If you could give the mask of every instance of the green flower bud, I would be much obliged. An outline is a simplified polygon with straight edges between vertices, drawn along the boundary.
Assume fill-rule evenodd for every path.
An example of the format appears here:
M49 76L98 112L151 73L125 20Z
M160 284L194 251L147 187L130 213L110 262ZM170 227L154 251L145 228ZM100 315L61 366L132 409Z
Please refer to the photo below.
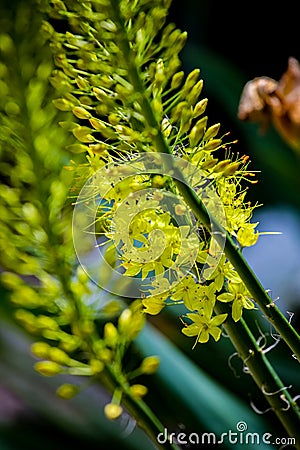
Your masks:
M31 352L36 356L39 358L48 358L50 347L51 349L50 345L45 342L37 342L31 345Z
M231 164L231 160L230 159L226 159L224 160L219 162L214 168L213 172L222 172Z
M17 275L11 272L3 272L0 276L1 277L1 281L6 288L10 289L14 289L19 286L22 286L23 282L21 278Z
M180 71L180 72L175 73L172 78L171 85L171 89L178 89L180 86L183 80L184 76L184 71Z
M189 73L187 77L183 87L181 91L181 98L186 98L186 97L193 87L197 82L200 74L200 69L194 69L193 71Z
M58 374L62 372L62 369L60 365L55 362L51 361L38 361L34 366L35 370L41 374L41 375L50 377Z
M121 333L125 335L127 334L127 332L131 326L132 318L132 311L128 308L126 308L121 314L118 321L118 329L120 332Z
M206 130L206 131L203 138L205 141L209 141L209 140L214 138L217 134L219 131L220 127L220 123L218 123L211 126Z
M60 98L53 100L53 104L54 104L56 108L62 111L70 111L73 109L74 105L70 102L67 100L63 98Z
M218 163L218 159L214 158L210 158L212 159L209 159L202 163L201 166L202 169L209 169L213 167Z
M121 406L113 403L108 403L110 404L106 404L104 408L104 413L106 417L110 420L115 420L120 417L121 413L122 415L123 410Z
M221 146L222 144L222 139L212 139L204 145L203 149L208 150L206 151L211 151L215 150Z
M156 356L151 356L144 358L140 367L141 373L149 375L150 374L152 374L156 372L159 366L160 361L158 357Z
M104 327L104 339L107 345L111 347L113 347L116 345L118 338L118 331L114 324L110 322L107 322Z
M205 98L196 103L196 104L193 110L193 118L196 118L201 115L205 112L207 106L208 100L209 99Z
M197 121L197 122L193 127L189 135L189 139L190 145L192 148L194 147L200 142L204 135L205 130L207 123L208 118L209 117L205 116L204 117Z
M59 328L58 324L55 319L45 315L40 315L36 317L36 324L39 328L51 330L55 331L56 330Z
M74 397L79 391L79 387L76 386L68 383L66 383L62 385L57 389L56 394L60 397L64 399L70 399Z
M228 167L227 166L223 172L223 175L226 176L233 176L240 167L240 162L232 162Z
M92 131L89 127L83 126L78 126L72 130L73 135L81 142L85 143L89 143L95 141L95 138L92 136L91 131Z
M37 208L31 203L25 203L22 208L22 212L25 220L31 225L35 227L37 227L41 222L41 217L39 212Z
M111 32L115 32L117 31L117 27L115 23L111 20L107 19L100 22L100 26L105 30Z
M186 109L188 108L188 103L185 101L181 101L173 108L172 109L171 114L171 118L173 122L177 122L181 116L182 112Z
M96 359L91 359L89 363L91 369L92 375L96 375L102 372L104 368L104 364L103 362Z
M131 395L135 398L140 399L146 395L148 391L147 387L143 385L139 384L135 384L131 386L130 387L130 391Z
M89 91L90 87L90 85L88 81L85 78L78 76L75 81L76 81L78 88L84 91Z
M155 78L154 82L157 89L160 89L165 80L165 73L163 60L161 58L157 61L156 65Z
M56 347L51 347L49 350L49 354L48 358L52 361L57 363L61 365L69 365L70 361L70 357L62 350Z
M200 95L202 91L203 85L203 80L199 80L193 87L189 93L187 94L186 99L188 103L193 104L196 102Z
M73 144L66 146L66 150L67 150L75 154L86 152L88 151L89 147L85 145L81 144L77 143L79 144Z
M92 116L86 109L82 107L76 106L72 111L74 115L80 119L88 119L92 117Z

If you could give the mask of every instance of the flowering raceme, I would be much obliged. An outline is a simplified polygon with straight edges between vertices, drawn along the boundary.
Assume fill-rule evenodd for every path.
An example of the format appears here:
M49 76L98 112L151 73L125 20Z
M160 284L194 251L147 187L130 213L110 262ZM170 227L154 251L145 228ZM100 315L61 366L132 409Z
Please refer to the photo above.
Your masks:
M201 98L203 83L199 76L200 72L197 68L186 76L180 68L179 55L187 36L172 24L164 26L168 2L158 1L136 5L121 1L118 7L113 1L104 2L99 12L93 13L94 2L81 6L70 1L66 10L43 4L49 16L68 20L70 29L65 33L56 31L46 22L43 29L50 39L56 65L51 81L56 88L62 83L68 86L68 93L56 99L55 104L60 109L73 112L76 121L68 126L80 144L75 144L74 151L85 151L93 174L106 165L114 165L117 176L112 183L110 177L95 179L93 195L102 197L96 220L100 235L110 242L107 258L119 271L123 269L124 277L149 279L149 290L141 294L145 311L151 314L158 313L166 304L183 303L189 312L187 318L220 327L225 317L214 316L214 301L232 300L234 320L240 319L243 307L248 308L251 301L236 303L230 290L226 295L231 277L243 284L216 243L212 233L201 234L202 224L187 204L169 166L164 174L160 165L153 161L156 172L137 172L131 176L125 176L126 168L140 165L137 156L141 153L169 152L179 158L178 169L184 172L186 163L194 168L188 174L189 184L211 214L217 213L216 196L222 204L222 218L226 229L235 239L238 246L243 247L255 244L259 234L251 220L254 207L245 201L246 190L242 186L245 179L251 180L247 156L238 158L219 134L220 124L209 125L205 113L207 98ZM221 335L214 330L203 338L202 327L198 328L197 342L204 342L210 333L216 341ZM87 164L76 168L82 183L86 182L81 171ZM148 200L141 194L145 189L148 193ZM180 199L178 205L174 204L174 198ZM168 201L168 192L174 197Z

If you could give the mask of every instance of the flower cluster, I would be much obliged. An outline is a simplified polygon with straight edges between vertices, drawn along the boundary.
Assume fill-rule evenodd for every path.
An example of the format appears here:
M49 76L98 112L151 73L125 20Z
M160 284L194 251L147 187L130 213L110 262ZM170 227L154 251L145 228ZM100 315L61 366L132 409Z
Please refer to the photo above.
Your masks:
M248 157L235 155L228 142L223 142L226 135L220 136L220 124L209 125L208 118L205 113L208 100L201 97L203 85L199 68L185 75L178 55L186 42L186 33L165 22L170 2L166 0L128 2L111 0L91 1L83 4L70 0L63 2L54 2L52 6L40 1L50 18L60 19L63 25L58 32L48 20L42 29L50 40L56 67L50 79L58 95L54 103L59 110L73 113L74 121L63 121L62 126L70 131L78 141L67 148L73 153L86 152L87 162L74 169L83 184L91 174L106 165L117 161L117 171L125 168L123 163L144 152L169 153L194 167L194 173L189 178L189 185L208 210L214 213L215 200L207 194L207 186L215 192L222 203L225 227L240 248L255 244L259 234L251 220L254 207L245 201L244 179L251 182L252 173L248 169ZM222 253L209 230L202 233L203 226L193 214L178 183L158 169L156 175L144 173L111 186L97 219L100 231L111 244L106 254L111 263L123 268L127 277L152 277L147 295L143 294L142 300L146 313L157 314L166 304L183 303L188 310L183 330L186 335L197 336L196 342L206 342L211 334L216 341L220 336L220 327L227 315L214 315L215 301L229 302L232 306L232 316L235 321L240 319L243 308L254 308L254 302L235 270ZM197 235L197 255L186 271L174 270L170 277L170 268L179 269L176 260L190 260L191 246L182 246L182 235ZM142 209L133 194L153 187L157 190L151 205ZM161 208L161 201L166 191L179 198L178 205L170 207L171 215ZM117 211L127 197L132 200L126 203L128 218L115 220ZM101 196L101 185L93 194ZM177 221L178 217L184 217L184 223Z

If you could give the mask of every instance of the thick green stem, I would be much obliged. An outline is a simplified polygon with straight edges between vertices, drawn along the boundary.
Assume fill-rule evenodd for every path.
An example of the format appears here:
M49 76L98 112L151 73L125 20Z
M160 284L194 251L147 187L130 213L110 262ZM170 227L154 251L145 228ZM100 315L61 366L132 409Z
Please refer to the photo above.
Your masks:
M300 361L300 336L270 298L252 270L247 263L233 241L230 235L207 211L202 201L190 186L182 181L176 182L179 191L193 212L195 216L208 230L213 233L216 240L224 241L224 237L226 238L225 247L225 254L233 265L255 301L280 335ZM155 115L145 91L143 83L135 63L135 57L126 38L126 31L117 0L111 0L114 10L115 15L114 19L118 24L122 36L118 44L122 51L124 58L127 62L129 79L135 90L139 95L138 100L149 128L157 130L157 134L153 135L153 143L157 151L161 153L172 154L171 150L168 145L160 129L160 124L158 124ZM175 174L179 169L173 168ZM182 173L178 179L183 180Z
M239 356L248 368L253 379L263 393L270 406L291 437L295 438L296 442L296 448L300 448L300 411L296 403L292 398L270 363L263 350L259 346L247 325L243 319L235 323L232 318L229 304L217 302L214 310L218 314L228 313L228 317L223 325L232 343L237 351Z

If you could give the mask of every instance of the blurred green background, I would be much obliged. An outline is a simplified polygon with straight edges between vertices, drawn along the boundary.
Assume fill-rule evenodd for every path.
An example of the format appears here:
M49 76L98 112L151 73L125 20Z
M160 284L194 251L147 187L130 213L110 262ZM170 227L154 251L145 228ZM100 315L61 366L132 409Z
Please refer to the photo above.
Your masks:
M300 251L300 156L288 147L271 127L264 135L260 134L257 125L242 123L237 119L237 108L244 83L257 76L268 76L278 80L286 69L289 55L300 59L297 16L292 1L276 7L269 2L220 2L197 0L173 1L170 11L170 18L180 29L188 31L188 42L182 54L183 67L187 71L199 66L204 80L203 96L209 98L208 113L210 124L220 122L224 133L230 131L231 140L239 139L232 151L250 156L252 169L257 171L258 184L249 186L248 200L261 204L254 217L260 231L280 231L281 235L262 236L258 244L244 253L266 288L271 290L272 297L278 301L282 310L292 312L295 328L300 329L299 301L300 297L300 265L298 256ZM173 431L220 433L235 429L238 421L247 421L249 431L262 433L269 432L277 436L286 435L271 413L261 415L254 413L250 405L251 400L260 410L266 409L266 403L236 356L229 340L225 337L218 343L211 343L191 349L191 341L180 333L179 312L166 312L151 320L139 338L132 352L160 355L162 362L158 374L144 381L150 388L146 400L166 426ZM11 308L2 289L0 341L0 450L67 450L76 446L87 449L154 449L153 445L126 414L119 422L111 423L104 418L102 407L110 396L99 387L90 387L68 402L55 397L55 388L61 380L43 378L34 372L29 348L31 339L11 319ZM300 391L300 382L297 363L286 350L284 344L280 343L270 354L270 359L295 396ZM270 334L269 327L261 316L249 311L247 317L256 335L260 329ZM269 335L268 344L273 342Z

